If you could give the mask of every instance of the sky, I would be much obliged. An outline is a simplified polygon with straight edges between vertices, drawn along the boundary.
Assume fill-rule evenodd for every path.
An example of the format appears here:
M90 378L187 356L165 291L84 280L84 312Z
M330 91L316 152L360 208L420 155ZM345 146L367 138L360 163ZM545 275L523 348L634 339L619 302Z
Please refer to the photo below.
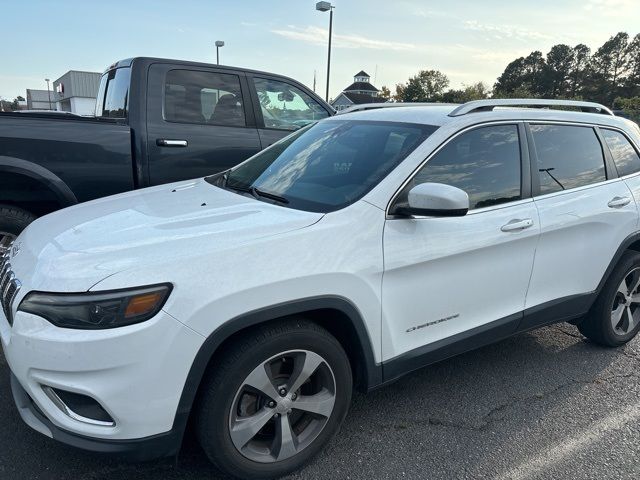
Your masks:
M9 99L25 94L26 88L46 89L45 78L56 79L70 69L100 72L117 60L137 56L153 56L215 63L215 40L226 41L220 51L221 63L284 74L313 87L314 71L317 75L316 91L323 96L325 89L329 14L315 11L315 0L173 0L1 0L0 7L3 20L0 32L0 98ZM330 96L334 97L353 81L353 77L360 69L369 72L373 85L393 87L423 69L439 69L451 79L451 88L482 81L491 86L510 61L535 50L545 53L556 43L586 44L594 50L620 30L633 35L640 33L640 0L450 0L446 1L390 0L333 0L334 12Z

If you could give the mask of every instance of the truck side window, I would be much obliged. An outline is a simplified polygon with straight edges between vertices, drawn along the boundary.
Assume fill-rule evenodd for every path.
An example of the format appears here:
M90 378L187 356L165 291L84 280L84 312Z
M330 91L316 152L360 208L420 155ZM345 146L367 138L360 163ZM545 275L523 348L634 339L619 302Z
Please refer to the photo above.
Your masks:
M102 76L99 99L97 106L97 116L112 118L126 118L128 111L128 97L131 73L131 68L118 68L109 71Z
M254 82L263 115L265 127L286 130L295 130L305 125L329 116L328 112L316 101L300 89L284 82L268 79L254 78Z
M243 127L246 123L239 77L235 75L187 70L170 70L166 76L164 96L164 119L171 122Z

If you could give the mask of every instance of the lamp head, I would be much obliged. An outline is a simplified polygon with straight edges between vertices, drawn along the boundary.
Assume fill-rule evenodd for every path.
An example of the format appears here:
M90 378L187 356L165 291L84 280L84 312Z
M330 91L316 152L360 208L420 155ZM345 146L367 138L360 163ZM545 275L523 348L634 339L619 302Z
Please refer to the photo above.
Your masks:
M330 2L325 1L321 1L316 3L316 10L323 12L330 11L333 7Z

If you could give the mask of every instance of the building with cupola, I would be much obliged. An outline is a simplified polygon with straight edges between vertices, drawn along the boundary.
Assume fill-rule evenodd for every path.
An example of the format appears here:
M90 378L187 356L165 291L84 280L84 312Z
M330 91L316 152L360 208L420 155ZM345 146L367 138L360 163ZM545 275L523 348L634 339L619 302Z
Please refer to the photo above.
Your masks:
M354 82L343 90L331 103L334 108L339 111L352 106L357 105L371 103L383 103L388 100L378 97L379 90L375 86L370 83L370 77L365 71L359 71L354 77Z

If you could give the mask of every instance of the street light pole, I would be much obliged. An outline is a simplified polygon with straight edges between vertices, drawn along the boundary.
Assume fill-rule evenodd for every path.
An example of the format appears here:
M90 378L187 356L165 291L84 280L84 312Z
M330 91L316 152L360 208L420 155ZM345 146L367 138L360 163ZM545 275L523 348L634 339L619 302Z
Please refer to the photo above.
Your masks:
M45 80L47 84L48 97L49 109L50 110L52 110L51 105L51 100L50 89L49 85L50 79L46 78Z
M219 48L224 46L225 45L224 41L219 40L215 42L216 50L216 59L218 66L219 64Z
M333 10L335 7L329 2L325 1L321 1L316 3L316 10L323 12L329 11L330 15L329 29L328 48L327 72L326 89L325 99L328 103L329 97L330 75L331 48L332 40L332 30Z

